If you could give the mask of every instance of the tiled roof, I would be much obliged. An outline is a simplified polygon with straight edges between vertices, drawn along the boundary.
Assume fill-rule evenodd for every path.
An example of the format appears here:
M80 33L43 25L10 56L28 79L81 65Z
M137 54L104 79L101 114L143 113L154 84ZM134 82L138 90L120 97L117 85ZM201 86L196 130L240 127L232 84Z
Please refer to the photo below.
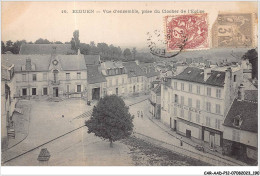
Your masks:
M85 70L86 68L85 61L83 55L58 55L57 57L60 59L63 71L64 70L70 71L77 70Z
M244 97L245 95L244 99L248 101L258 102L258 90L245 90L245 94Z
M100 64L100 55L84 55L84 57L86 65L96 65Z
M53 53L65 55L74 53L75 52L71 49L71 45L69 44L22 44L20 48L20 50L19 54L28 55L38 55L53 54Z
M21 67L26 64L26 59L30 58L32 63L36 65L36 71L48 71L49 67L50 61L51 56L49 55L19 55L15 54L9 55L3 54L1 58L1 59L9 62L10 63L14 64L14 68L15 72L17 72L21 71Z
M127 62L123 63L123 65L126 69L126 71L128 75L128 77L144 76L145 75L143 71L136 63L137 62L132 61L131 62Z
M106 82L106 80L104 76L103 76L101 72L99 72L98 67L98 65L88 65L87 68L87 80L89 84L99 83L104 82Z
M213 71L212 69L211 74L207 80L205 82L204 79L204 71L205 70L194 67L187 67L184 71L177 75L172 77L174 79L182 80L186 81L193 82L210 85L215 86L220 86L220 87L224 86L225 76L225 72L215 71Z
M158 76L161 74L158 72L156 72L154 67L153 64L149 63L151 64L140 64L141 69L144 70L145 68L146 72L144 72L144 73L147 78L156 77L154 76Z
M16 73L17 72L21 71L21 67L26 64L26 59L30 58L32 64L35 64L35 71L48 71L51 58L51 55L15 55L17 54L9 55L3 54L2 56L2 60L8 61L10 63L14 64L15 68ZM86 69L86 67L84 59L82 55L57 55L56 57L61 61L61 65L63 70L68 70L66 71L75 70L82 70Z
M159 84L154 88L151 90L156 93L156 95L160 96L161 94L161 84Z
M253 102L247 101L239 101L236 99L235 99L224 121L224 124L222 125L239 129L246 131L249 131L257 133L258 131L258 115L257 110L258 104ZM233 125L234 119L234 117L236 117L238 116L241 118L242 122L239 128Z

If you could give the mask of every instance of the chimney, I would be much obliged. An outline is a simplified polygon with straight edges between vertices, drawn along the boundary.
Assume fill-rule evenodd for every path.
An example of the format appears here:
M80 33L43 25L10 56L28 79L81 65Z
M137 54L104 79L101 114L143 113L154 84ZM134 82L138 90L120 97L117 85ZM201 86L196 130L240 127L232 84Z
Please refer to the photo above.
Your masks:
M245 97L245 88L243 84L240 84L238 92L238 99L239 101L243 101Z
M30 58L27 58L26 61L25 69L28 71L32 69L31 60Z
M211 75L211 68L209 67L205 67L204 70L204 81L206 81Z

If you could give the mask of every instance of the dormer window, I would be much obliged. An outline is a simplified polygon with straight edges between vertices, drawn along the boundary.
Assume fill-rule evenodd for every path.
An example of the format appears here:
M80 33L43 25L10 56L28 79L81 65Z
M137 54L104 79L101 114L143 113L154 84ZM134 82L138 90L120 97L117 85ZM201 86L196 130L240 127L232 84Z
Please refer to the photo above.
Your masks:
M235 127L240 127L241 123L242 125L242 120L240 116L241 115L237 115L234 119L233 124Z

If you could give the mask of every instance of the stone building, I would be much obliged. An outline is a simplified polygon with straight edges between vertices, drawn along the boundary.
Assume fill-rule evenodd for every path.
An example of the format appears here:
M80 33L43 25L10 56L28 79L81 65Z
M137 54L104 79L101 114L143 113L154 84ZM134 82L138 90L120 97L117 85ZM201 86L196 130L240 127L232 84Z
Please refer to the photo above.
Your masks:
M243 77L243 73L240 67L226 68L226 71L218 71L207 68L202 69L195 67L187 67L184 71L177 75L165 80L161 88L161 104L162 108L161 113L161 121L167 125L178 133L187 137L194 141L211 148L221 151L223 135L223 122L230 106L237 94L238 89Z
M3 60L1 62L1 143L2 149L6 149L8 146L8 136L12 137L14 134L14 127L12 121L12 117L14 110L15 112L15 107L17 100L15 97L16 95L16 81L14 75L14 65L10 63Z
M16 76L16 93L18 97L27 98L35 98L46 97L59 99L60 98L80 97L84 97L86 92L87 82L87 71L83 55L59 55L53 54L51 55L2 55L2 59L9 62L14 64L14 69Z
M257 98L257 92L251 90L245 91L245 87L241 84L239 92L239 96L233 102L223 123L224 127L223 142L223 150L224 154L236 157L236 158L241 159L247 162L253 162L257 161L258 151L258 112L257 108L258 108Z
M160 119L161 111L161 85L160 83L158 84L151 90L150 95L149 102L150 100L149 110L153 117L157 119Z

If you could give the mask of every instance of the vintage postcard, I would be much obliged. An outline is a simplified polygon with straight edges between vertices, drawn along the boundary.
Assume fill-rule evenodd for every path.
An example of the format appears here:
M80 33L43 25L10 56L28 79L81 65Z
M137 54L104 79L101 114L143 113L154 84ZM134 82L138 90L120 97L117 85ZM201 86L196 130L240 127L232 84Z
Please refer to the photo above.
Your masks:
M33 2L3 1L1 5L1 167L9 169L9 166L239 166L240 170L235 169L228 171L220 167L218 172L209 169L197 171L203 175L259 175L259 169L245 169L241 166L258 166L258 9L257 2L219 2L215 1L205 2L77 2ZM187 168L183 167L182 173L189 172Z

